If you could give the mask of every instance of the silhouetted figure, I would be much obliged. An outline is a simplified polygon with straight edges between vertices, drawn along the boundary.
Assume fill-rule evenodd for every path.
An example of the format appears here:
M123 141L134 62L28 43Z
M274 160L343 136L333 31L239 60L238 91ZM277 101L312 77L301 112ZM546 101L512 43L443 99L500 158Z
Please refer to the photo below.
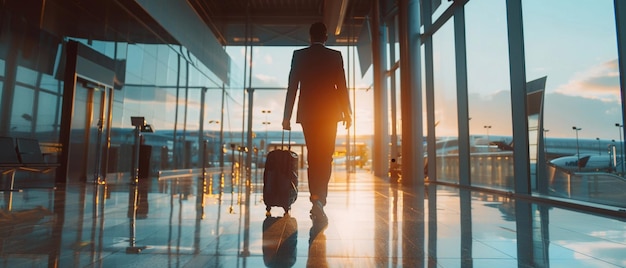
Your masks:
M285 130L291 130L290 121L298 89L299 89L298 110L296 117L296 122L301 124L303 130L308 153L307 157L308 165L308 182L311 196L310 200L313 206L311 213L313 218L317 217L326 218L323 208L326 204L327 193L332 167L332 155L334 151L338 121L343 121L346 129L350 127L352 122L350 103L346 83L341 52L324 47L327 37L327 29L323 23L319 22L311 25L309 32L311 45L306 48L294 51L292 61L282 125Z

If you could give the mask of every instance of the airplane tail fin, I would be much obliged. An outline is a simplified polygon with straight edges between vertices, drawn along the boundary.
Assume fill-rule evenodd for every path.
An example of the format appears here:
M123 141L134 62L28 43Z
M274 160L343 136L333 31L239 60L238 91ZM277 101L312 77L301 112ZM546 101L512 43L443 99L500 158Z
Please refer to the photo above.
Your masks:
M513 151L513 143L507 144L502 141L493 141L489 143L498 147L498 149L505 151Z

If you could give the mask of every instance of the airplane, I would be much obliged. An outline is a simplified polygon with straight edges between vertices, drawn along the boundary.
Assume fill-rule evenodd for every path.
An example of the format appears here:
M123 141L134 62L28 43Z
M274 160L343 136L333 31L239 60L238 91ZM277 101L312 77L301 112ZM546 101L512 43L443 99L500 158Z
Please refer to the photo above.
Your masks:
M616 171L616 167L621 166L622 161L620 157L614 157L611 155L572 155L570 156L565 156L554 159L549 161L549 163L560 168L570 171L575 172L608 172L610 173Z
M609 173L617 171L622 167L623 160L620 151L620 145L623 144L612 140L588 139L556 138L546 138L544 141L544 147L546 158L549 164L571 172L607 172ZM470 136L470 152L483 154L488 153L500 154L506 152L511 152L515 149L510 136L492 136L488 138L479 135L477 136ZM458 140L455 138L444 138L437 141L436 149L438 155L454 154L458 153Z

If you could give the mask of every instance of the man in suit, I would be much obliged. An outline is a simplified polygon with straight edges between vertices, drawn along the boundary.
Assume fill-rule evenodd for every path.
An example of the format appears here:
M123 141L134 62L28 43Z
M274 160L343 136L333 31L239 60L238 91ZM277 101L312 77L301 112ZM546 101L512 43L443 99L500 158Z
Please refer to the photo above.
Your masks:
M311 45L307 48L296 50L293 54L286 97L283 121L283 129L291 130L290 121L298 89L299 89L298 106L296 122L301 124L306 142L308 168L307 173L310 192L310 200L312 204L311 215L313 219L318 218L327 219L324 210L332 167L332 156L334 152L337 128L337 123L342 121L347 130L352 124L352 117L341 52L324 47L327 37L327 28L322 22L311 24L309 31Z

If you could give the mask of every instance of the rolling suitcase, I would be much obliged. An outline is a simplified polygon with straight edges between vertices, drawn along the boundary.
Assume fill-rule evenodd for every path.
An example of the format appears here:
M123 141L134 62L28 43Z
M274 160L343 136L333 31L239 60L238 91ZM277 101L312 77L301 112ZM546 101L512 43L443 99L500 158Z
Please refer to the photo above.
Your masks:
M290 150L291 146L290 147L291 132L289 132L289 144L286 151L284 148L284 130L280 148L269 152L266 157L265 168L263 175L263 199L266 206L266 216L272 216L270 211L272 206L282 207L286 215L297 198L298 190L298 155Z

